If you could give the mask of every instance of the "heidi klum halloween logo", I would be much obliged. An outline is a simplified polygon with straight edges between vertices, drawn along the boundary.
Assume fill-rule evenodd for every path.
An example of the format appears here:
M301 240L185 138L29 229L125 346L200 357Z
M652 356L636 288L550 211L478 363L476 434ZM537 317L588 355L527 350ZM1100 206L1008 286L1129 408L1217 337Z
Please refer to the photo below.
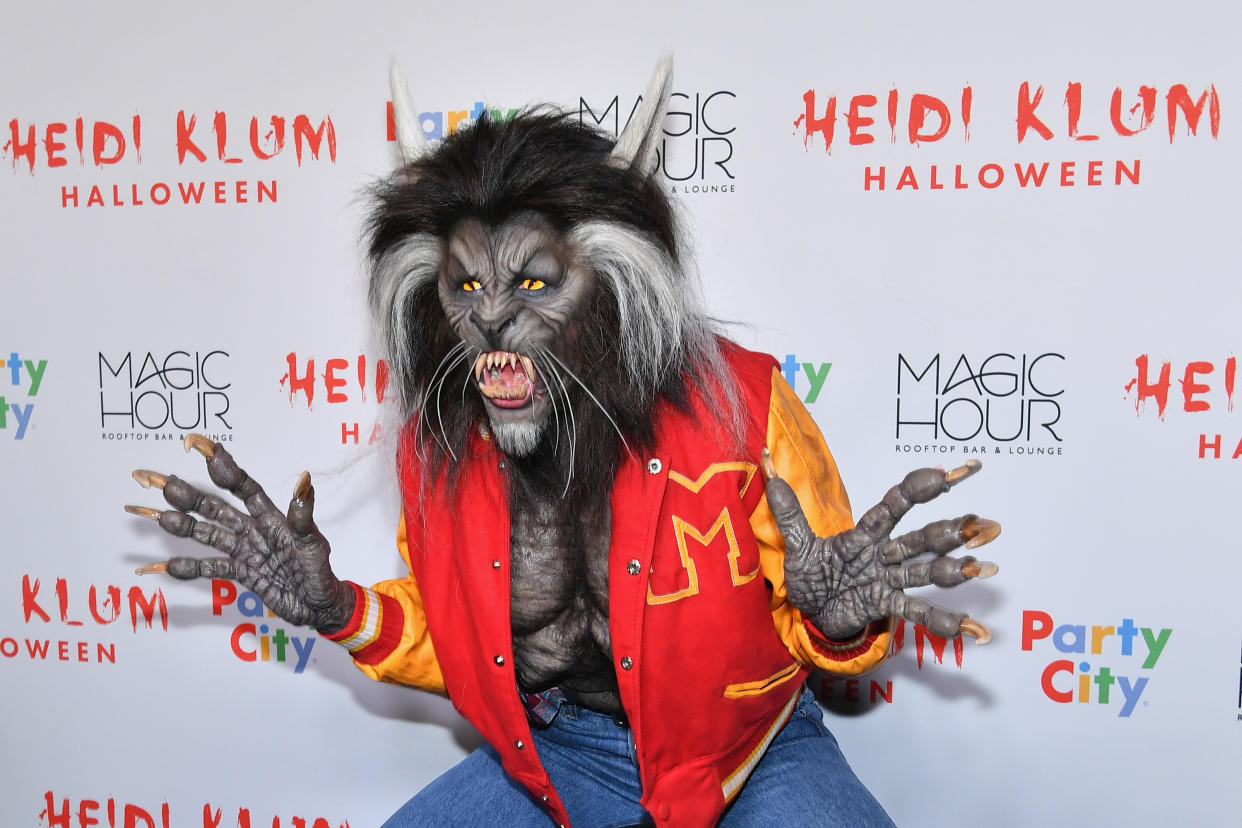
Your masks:
M36 575L24 574L18 587L24 633L14 633L9 628L0 633L0 659L99 664L117 664L117 650L113 631L128 628L136 635L140 629L168 632L169 612L164 594L158 588L146 591L136 585L127 588L114 584L84 584L77 580L58 577L50 583Z
M218 442L232 441L229 390L232 386L228 352L219 349L199 350L98 352L98 375L101 436L106 441L137 440L181 440L188 432L199 432Z
M897 354L895 430L897 453L960 454L1001 454L1031 456L1061 456L1063 449L1062 421L1065 389L1062 377L1065 357L1058 353L997 352L993 353Z
M674 92L670 94L668 107L662 126L662 137L657 147L657 167L674 195L724 194L737 192L734 167L734 141L736 137L736 94L728 89ZM642 103L642 96L613 95L610 99L602 94L578 98L578 121L599 128L614 136L621 133Z
M370 406L384 403L386 398L389 378L389 366L385 360L358 354L348 356L300 353L291 350L285 357L283 374L279 380L279 387L288 397L290 407L314 411L317 406L327 406L334 423L339 422L339 443L346 445L373 444L383 439L383 431L377 411Z
M223 111L201 112L183 109L156 115L130 114L97 119L84 118L38 123L19 115L8 120L0 153L8 159L12 172L75 179L58 182L57 199L61 208L142 207L273 204L279 202L280 182L271 172L293 170L292 154L297 168L317 162L335 163L337 154L336 130L331 117L302 114L254 114ZM156 172L143 174L144 155L149 166L154 161Z
M864 192L883 192L1130 187L1140 185L1146 168L1141 153L1164 142L1182 144L1189 140L1220 137L1221 99L1213 82L1192 84L1179 79L1157 86L1126 82L1104 85L1034 79L1020 81L1010 93L977 94L970 84L954 90L938 89L838 90L827 84L806 89L792 119L794 135L800 137L805 150L822 149L824 154L859 159L855 180ZM997 156L979 159L979 141ZM924 157L914 160L906 150L921 152ZM1012 149L1001 155L999 147L1010 142Z
M1133 372L1124 385L1125 398L1130 401L1138 417L1163 423L1170 419L1178 420L1179 440L1183 450L1201 460L1242 459L1242 431L1230 418L1233 412L1238 358L1233 354L1205 359L1174 361L1153 359L1147 354L1140 354L1134 361Z

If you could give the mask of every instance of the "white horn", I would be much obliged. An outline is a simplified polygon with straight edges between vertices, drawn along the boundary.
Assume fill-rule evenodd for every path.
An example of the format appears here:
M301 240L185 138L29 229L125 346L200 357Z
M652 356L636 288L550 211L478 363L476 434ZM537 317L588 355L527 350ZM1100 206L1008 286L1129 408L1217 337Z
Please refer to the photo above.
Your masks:
M610 156L610 162L617 166L634 168L646 176L655 171L657 161L656 150L672 84L672 55L664 55L658 63L640 106L622 132Z
M395 132L402 158L407 164L415 162L429 150L429 143L423 131L411 99L402 73L394 59L390 66L390 88L392 97Z

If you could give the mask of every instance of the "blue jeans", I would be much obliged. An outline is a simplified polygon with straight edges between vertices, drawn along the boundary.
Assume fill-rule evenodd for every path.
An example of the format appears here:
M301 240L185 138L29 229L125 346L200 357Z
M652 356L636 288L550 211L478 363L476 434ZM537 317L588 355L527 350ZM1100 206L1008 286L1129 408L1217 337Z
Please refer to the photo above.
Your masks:
M791 719L774 740L745 785L717 824L722 828L833 826L856 828L893 825L886 813L854 774L822 721L822 713L809 690L804 689ZM566 807L575 828L607 828L654 824L639 802L641 787L631 731L607 716L566 703L548 728L532 732L540 759ZM386 822L384 828L504 826L508 828L547 828L553 824L548 815L502 768L495 750L485 744L423 789Z

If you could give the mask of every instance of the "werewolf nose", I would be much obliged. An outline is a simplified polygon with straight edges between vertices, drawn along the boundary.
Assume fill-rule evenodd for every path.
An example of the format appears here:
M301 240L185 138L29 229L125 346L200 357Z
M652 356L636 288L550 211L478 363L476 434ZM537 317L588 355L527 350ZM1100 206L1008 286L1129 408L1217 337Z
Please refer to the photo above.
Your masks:
M471 310L470 317L472 322L487 340L490 344L500 346L500 338L504 331L515 321L513 315L509 314L504 316L485 319L476 312Z

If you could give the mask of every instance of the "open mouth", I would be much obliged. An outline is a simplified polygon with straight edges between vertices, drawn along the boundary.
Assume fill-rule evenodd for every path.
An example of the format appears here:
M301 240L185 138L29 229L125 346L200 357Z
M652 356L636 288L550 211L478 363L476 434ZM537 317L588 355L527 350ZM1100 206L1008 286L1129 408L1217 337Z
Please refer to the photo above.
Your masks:
M482 354L475 360L474 373L481 394L490 402L498 407L514 409L530 405L534 397L537 374L532 360L527 356L505 351L494 351Z

